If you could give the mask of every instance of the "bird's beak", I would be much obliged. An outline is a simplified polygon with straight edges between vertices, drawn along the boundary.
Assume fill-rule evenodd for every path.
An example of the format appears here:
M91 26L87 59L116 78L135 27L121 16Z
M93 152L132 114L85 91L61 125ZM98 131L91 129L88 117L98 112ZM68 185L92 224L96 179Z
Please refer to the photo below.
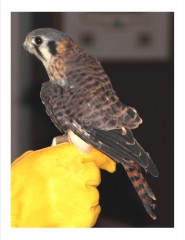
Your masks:
M30 46L29 39L26 39L23 43L21 47L22 52L23 51L27 51L32 54L34 54L34 50L33 47Z
M23 50L28 51L28 47L26 43L26 42L25 40L21 47L22 52Z

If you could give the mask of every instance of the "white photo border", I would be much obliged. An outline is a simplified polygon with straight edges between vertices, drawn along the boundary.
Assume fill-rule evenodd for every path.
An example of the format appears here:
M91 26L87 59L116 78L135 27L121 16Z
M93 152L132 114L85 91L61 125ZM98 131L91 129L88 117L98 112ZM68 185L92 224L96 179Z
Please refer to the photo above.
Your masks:
M183 150L184 136L184 106L185 101L184 97L185 93L184 88L185 75L184 71L185 67L185 33L184 28L185 22L183 0L159 0L126 0L116 0L112 1L108 0L104 1L96 0L60 1L56 0L48 1L49 0L42 1L34 0L30 1L16 0L1 0L1 13L0 17L1 31L1 62L0 66L1 70L1 93L0 97L1 107L1 156L0 160L1 168L1 228L0 232L1 236L1 240L37 240L45 239L43 240L73 239L77 240L86 239L90 240L99 239L113 239L117 237L122 239L131 240L135 239L139 240L146 237L152 239L166 239L170 240L179 239L185 239L184 215L185 211L184 205L185 199L183 182L183 178L185 166L185 158ZM141 228L140 229L132 228L78 229L16 229L10 227L10 160L11 144L10 114L11 108L10 104L11 94L11 64L11 12L58 12L59 10L62 12L83 12L90 12L94 11L101 12L135 12L143 12L147 11L152 12L174 12L175 20L175 228ZM167 165L166 171L169 170Z

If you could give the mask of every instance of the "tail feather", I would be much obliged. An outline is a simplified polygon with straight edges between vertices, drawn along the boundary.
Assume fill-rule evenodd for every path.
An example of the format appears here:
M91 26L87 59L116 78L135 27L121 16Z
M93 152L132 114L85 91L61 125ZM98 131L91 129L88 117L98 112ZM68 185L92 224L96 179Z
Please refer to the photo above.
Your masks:
M130 161L131 167L124 164L123 165L126 171L128 176L132 183L142 202L147 212L151 217L151 218L155 220L156 219L156 215L154 214L153 210L156 206L153 202L152 200L156 200L156 198L152 190L148 185L148 184L144 178L138 165L136 164L132 161Z

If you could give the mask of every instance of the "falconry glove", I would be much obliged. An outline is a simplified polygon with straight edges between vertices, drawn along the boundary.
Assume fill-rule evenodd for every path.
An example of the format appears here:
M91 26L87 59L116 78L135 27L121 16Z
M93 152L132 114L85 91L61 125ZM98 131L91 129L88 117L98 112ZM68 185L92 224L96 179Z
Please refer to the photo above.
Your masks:
M80 153L72 143L66 143L34 151L28 151L21 156L12 163L12 183L11 190L12 192L11 207L12 227L20 228L66 228L87 227L91 227L95 224L101 210L99 203L99 193L96 187L99 185L101 180L100 169L103 169L109 172L115 172L115 162L105 155L96 149L92 148L88 154Z

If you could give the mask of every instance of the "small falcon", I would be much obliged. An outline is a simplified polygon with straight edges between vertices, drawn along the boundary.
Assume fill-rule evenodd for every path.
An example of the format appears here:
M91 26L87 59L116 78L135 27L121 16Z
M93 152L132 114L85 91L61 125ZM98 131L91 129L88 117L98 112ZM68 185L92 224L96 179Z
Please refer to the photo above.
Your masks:
M89 54L66 34L54 29L48 28L41 28L28 33L22 47L30 53L35 55L43 64L49 76L49 81L43 83L40 94L42 101L46 108L47 113L55 125L62 133L66 133L70 139L81 152L88 152L92 146L108 156L118 163L121 163L126 171L146 210L153 219L157 219L152 209L156 207L153 202L156 198L143 176L141 170L142 168L156 178L159 174L155 165L149 155L139 144L134 137L131 130L138 127L142 120L134 108L125 105L120 101L112 87L110 80L97 58Z

